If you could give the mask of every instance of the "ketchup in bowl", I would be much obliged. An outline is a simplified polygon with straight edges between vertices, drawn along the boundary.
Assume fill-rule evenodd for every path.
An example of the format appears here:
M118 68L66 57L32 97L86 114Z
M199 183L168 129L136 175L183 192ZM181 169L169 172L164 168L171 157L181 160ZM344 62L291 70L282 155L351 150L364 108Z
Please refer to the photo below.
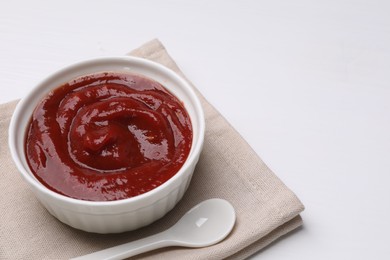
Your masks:
M108 201L130 198L154 189L165 182L177 173L188 157L192 143L192 125L188 114L182 103L164 87L160 83L140 75L114 72L103 72L80 77L64 84L53 90L43 98L34 111L28 129L25 142L26 158L30 168L37 179L48 188L63 195L77 199L93 201Z

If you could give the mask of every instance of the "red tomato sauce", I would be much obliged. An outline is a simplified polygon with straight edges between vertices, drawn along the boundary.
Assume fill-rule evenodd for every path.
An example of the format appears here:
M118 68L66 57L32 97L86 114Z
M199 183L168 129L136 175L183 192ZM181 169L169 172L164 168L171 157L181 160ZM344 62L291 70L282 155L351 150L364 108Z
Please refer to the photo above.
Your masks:
M33 113L26 137L25 147L27 160L31 170L37 179L51 190L72 198L94 201L109 201L130 198L154 189L165 182L177 173L187 158L192 144L192 126L189 116L182 103L158 82L135 74L107 72L84 76L71 81L51 91L38 105Z

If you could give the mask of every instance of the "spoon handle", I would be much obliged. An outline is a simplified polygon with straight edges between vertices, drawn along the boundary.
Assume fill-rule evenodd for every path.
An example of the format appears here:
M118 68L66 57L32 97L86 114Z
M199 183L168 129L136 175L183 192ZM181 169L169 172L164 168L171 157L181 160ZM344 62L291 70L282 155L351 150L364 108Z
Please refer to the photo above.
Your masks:
M172 240L168 239L169 235L167 231L165 231L139 240L138 240L127 243L109 248L89 254L71 259L72 260L107 260L122 259L126 258L149 251L154 250L160 248L171 246L177 244Z

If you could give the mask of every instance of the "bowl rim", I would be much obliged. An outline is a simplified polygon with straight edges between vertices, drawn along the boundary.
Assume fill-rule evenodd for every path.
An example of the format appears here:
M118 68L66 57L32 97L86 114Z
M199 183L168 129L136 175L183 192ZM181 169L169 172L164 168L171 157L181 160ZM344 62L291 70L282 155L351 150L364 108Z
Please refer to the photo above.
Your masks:
M156 62L142 58L130 56L111 56L107 57L102 57L84 60L73 63L51 73L42 80L34 85L34 86L17 104L10 121L8 132L9 136L8 141L11 156L19 172L28 183L41 192L50 197L65 203L80 206L98 207L115 206L119 206L131 203L136 203L153 197L167 186L171 185L185 173L191 165L196 164L203 146L205 131L205 118L203 109L199 98L194 89L189 82L172 70ZM65 73L70 73L71 70L87 66L96 66L96 63L103 63L105 62L127 62L144 65L160 71L164 74L178 82L181 87L188 93L196 113L199 131L197 140L193 139L193 145L195 145L182 166L177 173L168 180L159 186L147 192L130 198L110 201L91 201L73 198L63 195L51 190L42 184L40 181L33 177L31 170L25 168L18 155L16 141L18 137L15 130L18 128L18 122L22 115L25 107L33 96L34 92L44 85L48 84L54 79ZM140 209L146 205L139 207ZM27 132L24 129L23 133Z

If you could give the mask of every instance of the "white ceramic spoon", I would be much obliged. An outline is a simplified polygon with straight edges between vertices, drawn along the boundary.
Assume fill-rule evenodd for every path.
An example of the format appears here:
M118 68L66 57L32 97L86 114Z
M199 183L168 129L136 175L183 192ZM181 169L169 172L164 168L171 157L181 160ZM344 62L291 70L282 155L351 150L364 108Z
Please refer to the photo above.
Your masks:
M189 211L172 227L160 233L138 240L79 257L72 259L77 260L96 260L101 259L103 260L122 259L142 253L160 248L172 246L196 247L206 247L217 243L223 240L231 231L234 225L236 217L234 209L230 203L222 199L210 199L200 203Z

